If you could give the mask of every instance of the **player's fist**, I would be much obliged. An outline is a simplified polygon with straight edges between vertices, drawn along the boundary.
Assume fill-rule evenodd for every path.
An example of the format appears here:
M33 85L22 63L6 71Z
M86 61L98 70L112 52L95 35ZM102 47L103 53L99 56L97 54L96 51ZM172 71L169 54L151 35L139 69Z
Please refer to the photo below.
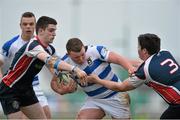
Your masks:
M73 71L74 72L75 72L77 76L80 80L80 84L84 86L87 85L87 81L86 80L87 74L82 70L77 67L75 67Z

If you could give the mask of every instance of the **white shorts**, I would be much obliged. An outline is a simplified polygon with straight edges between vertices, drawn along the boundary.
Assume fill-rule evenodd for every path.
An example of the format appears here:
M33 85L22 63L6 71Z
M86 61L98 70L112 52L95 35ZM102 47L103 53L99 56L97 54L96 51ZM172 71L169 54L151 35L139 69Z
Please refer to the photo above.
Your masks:
M97 99L89 97L86 100L84 104L80 110L92 108L105 110L104 111L104 112L114 118L130 118L130 99L129 95L125 92L120 92L115 95L109 98L105 99Z
M46 97L41 89L39 85L35 85L34 87L33 85L33 88L38 99L40 104L42 107L47 106L48 106L47 98Z

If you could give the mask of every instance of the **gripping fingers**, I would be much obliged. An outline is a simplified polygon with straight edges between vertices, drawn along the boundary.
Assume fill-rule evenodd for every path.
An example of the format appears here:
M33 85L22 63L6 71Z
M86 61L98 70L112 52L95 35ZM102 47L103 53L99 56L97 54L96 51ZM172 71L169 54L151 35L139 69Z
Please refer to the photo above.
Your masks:
M77 67L73 67L73 68L72 72L76 72L75 73L79 79L80 80L80 84L84 86L88 85L87 84L86 77L87 79L87 74L82 70L81 70Z
M87 75L83 70L81 74L82 74L80 77L81 85L86 86L87 84L87 79L86 81Z

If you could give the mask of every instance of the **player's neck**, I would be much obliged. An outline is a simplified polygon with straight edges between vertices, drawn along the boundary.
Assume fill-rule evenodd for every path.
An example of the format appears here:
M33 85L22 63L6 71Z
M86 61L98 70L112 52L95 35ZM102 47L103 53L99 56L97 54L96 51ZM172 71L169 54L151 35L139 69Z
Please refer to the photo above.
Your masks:
M41 45L46 48L48 45L47 43L46 45L46 43L43 38L44 37L38 36L36 36Z
M21 35L22 40L27 41L29 41L32 37L29 36Z
M147 54L144 59L144 61L145 61L152 55Z

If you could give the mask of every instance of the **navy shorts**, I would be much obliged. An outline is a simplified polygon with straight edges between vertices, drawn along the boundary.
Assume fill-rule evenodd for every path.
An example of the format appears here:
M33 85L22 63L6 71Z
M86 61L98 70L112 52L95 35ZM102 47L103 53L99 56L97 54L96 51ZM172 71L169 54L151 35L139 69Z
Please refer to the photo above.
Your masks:
M161 120L166 119L180 119L180 105L169 105L169 106L164 112L161 116L160 119L163 119Z
M19 90L15 88L11 88L7 86L2 82L0 84L0 99L3 110L5 115L6 115L20 111L20 107L24 107L27 106L34 104L38 102L38 100L36 96L32 86L30 86L27 88L23 90Z

